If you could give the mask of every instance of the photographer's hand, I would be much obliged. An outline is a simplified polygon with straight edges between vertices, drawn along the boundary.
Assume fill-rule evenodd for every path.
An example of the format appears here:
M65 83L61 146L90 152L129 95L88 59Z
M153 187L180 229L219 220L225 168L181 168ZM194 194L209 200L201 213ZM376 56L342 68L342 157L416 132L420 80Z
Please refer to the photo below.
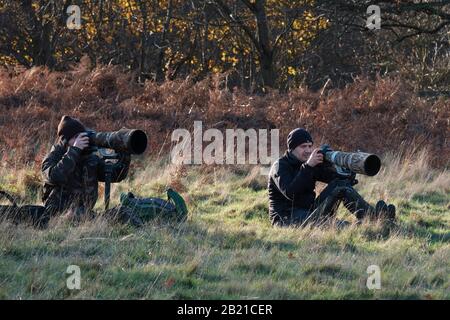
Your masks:
M78 149L82 150L89 146L89 138L85 132L79 134L73 143L73 147L80 148Z
M308 166L313 167L314 167L319 164L323 163L323 154L319 152L321 150L316 148L317 149L314 149L306 163Z

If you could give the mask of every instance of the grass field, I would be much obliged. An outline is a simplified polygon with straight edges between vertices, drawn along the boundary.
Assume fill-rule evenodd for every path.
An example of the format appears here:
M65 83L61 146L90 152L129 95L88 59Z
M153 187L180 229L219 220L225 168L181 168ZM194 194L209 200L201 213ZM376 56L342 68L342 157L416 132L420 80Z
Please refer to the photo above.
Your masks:
M0 224L0 298L5 299L92 299L293 299L450 299L450 170L435 171L429 167L426 151L405 155L384 155L382 172L373 178L359 176L360 183L356 187L371 204L381 198L397 205L398 225L389 227L379 223L366 223L340 230L332 226L319 228L272 228L268 220L266 177L260 176L258 168L234 167L175 167L162 160L147 163L135 171L124 183L113 186L113 198L116 202L120 191L131 190L142 196L164 196L164 188L169 184L184 193L190 210L188 221L183 223L152 221L139 230L126 225L113 225L102 218L76 225L61 218L53 220L48 230L37 230L24 226L15 226L5 221ZM1 168L0 187L13 192L30 202L38 202L38 177L32 168L25 169ZM81 290L69 290L66 286L68 265L78 265L81 271ZM369 290L366 285L369 265L379 265L381 272L381 290ZM339 210L339 217L354 221L345 210ZM98 209L103 204L99 198Z

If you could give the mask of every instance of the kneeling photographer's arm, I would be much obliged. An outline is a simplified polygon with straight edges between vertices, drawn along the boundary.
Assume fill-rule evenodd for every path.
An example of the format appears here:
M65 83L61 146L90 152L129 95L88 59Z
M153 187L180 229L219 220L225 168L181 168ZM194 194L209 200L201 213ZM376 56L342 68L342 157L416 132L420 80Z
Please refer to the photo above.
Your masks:
M76 164L80 157L81 149L71 146L69 146L66 150L64 141L60 140L60 142L54 145L49 153L43 161L41 169L44 178L48 183L57 185L67 183L69 177L74 170L76 166Z

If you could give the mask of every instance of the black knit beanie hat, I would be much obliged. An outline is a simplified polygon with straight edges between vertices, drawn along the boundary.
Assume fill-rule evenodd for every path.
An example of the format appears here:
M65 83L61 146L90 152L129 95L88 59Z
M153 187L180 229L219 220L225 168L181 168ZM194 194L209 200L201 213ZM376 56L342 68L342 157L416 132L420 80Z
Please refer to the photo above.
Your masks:
M311 136L309 132L302 128L296 128L289 133L287 139L287 145L289 150L292 150L303 143L309 142L313 143L312 137Z

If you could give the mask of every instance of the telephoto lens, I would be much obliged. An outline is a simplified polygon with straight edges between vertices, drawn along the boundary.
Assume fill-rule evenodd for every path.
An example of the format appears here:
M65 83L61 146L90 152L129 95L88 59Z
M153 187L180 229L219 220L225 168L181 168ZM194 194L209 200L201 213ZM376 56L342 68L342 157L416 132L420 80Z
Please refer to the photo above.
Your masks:
M370 176L375 176L379 171L381 167L381 160L377 155L368 153L360 152L350 152L334 151L327 145L322 145L321 148L321 152L326 160L338 166L348 169L353 172Z
M108 148L113 149L117 152L122 152L132 154L140 154L144 153L147 147L148 139L146 134L144 131L137 129L123 129L113 132L102 132L88 131L89 141L90 139L90 145L102 148Z

